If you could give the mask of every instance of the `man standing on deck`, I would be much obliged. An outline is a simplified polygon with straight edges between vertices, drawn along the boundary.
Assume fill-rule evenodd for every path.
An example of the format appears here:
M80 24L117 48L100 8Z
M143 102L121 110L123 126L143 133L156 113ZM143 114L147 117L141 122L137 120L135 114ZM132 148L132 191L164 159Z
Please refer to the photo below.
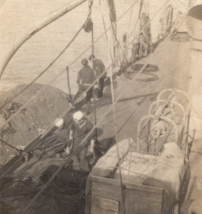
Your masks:
M87 90L90 85L91 87L87 92L86 95L86 114L88 115L90 112L90 103L91 99L93 96L93 86L92 86L91 86L94 81L95 79L94 71L90 67L88 64L88 60L87 59L83 59L81 62L81 63L83 66L83 68L79 71L77 79L77 82L79 86L79 89L74 99L75 101L76 99L76 98L80 96L83 92Z
M75 156L76 156L80 165L80 170L89 172L90 168L89 163L86 158L87 155L93 154L94 148L96 134L95 136L95 131L91 134L87 138L82 144L82 147L79 149L77 149L79 144L83 141L92 129L93 128L93 124L86 118L84 116L82 112L80 111L78 111L73 114L73 119L72 126L70 131L69 140L73 141L73 152L75 152Z
M97 83L98 81L98 88L96 96L96 98L99 98L103 96L104 80L106 77L106 72L104 75L103 72L105 72L105 66L103 62L99 59L95 58L94 54L90 55L89 59L93 64L93 68L95 72L96 78L98 78L102 73L103 75L98 79Z

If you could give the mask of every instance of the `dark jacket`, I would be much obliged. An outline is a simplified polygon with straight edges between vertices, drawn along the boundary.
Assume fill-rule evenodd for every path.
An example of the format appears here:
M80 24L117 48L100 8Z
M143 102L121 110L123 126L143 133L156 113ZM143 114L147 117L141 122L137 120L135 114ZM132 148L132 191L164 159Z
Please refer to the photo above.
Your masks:
M74 140L78 143L82 141L89 133L92 129L93 128L93 124L86 118L84 118L85 122L85 124L81 127L73 121L72 124L71 130L73 131L73 136ZM91 139L95 139L95 131L93 131L91 135L86 139L86 143L88 140L88 143Z
M104 63L100 60L99 59L95 59L94 64L94 68L96 75L96 77L98 77L105 71L105 67ZM103 75L102 78L105 78L106 76L107 75Z
M79 71L77 79L77 83L82 84L92 84L95 79L95 77L93 69L92 69L87 65L86 65Z

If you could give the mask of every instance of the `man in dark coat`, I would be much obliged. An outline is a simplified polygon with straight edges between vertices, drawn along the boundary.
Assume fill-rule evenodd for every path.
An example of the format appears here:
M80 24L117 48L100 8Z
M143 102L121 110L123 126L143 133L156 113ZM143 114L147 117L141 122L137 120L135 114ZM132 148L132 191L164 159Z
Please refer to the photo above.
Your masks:
M103 62L99 59L97 59L94 55L90 55L89 60L93 62L93 68L95 72L96 78L98 78L104 71L105 73L105 66ZM106 73L104 74L99 78L97 82L98 82L98 88L97 92L96 97L99 98L103 96L104 80L106 77Z
M83 59L81 62L81 63L83 66L83 68L79 71L77 79L77 82L79 86L79 89L74 99L75 101L77 97L78 97L91 86L87 93L86 94L86 114L89 114L90 112L90 103L91 99L93 96L93 88L92 83L94 82L95 78L94 71L92 70L88 64L88 60L87 59Z
M89 133L93 127L93 125L88 119L84 117L83 113L80 111L78 111L73 114L73 119L72 126L70 131L69 140L72 141L73 141L73 147L72 149L75 154L75 155L77 158L80 166L80 170L83 171L87 171L87 173L90 169L90 167L89 163L86 158L88 152L88 155L93 153L94 151L95 138L96 138L95 132L94 130L90 136ZM78 146L84 139L86 140L82 143L82 147L79 149L78 150ZM88 138L87 139L85 139L86 137ZM87 136L88 134L89 136L88 137Z

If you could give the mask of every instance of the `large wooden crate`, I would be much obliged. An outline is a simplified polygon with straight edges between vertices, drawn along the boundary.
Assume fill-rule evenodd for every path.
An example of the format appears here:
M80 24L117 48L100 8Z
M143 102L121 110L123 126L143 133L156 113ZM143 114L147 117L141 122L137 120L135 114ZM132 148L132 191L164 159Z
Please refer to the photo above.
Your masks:
M122 199L122 195L125 202L125 214L162 214L163 196L164 192L162 188L156 188L147 186L130 184L123 184L122 189L119 181L111 179L98 177L94 176L90 176L88 182L88 187L89 187L87 196L86 201L86 210L85 214L116 214L114 213L120 214L124 213L123 208Z

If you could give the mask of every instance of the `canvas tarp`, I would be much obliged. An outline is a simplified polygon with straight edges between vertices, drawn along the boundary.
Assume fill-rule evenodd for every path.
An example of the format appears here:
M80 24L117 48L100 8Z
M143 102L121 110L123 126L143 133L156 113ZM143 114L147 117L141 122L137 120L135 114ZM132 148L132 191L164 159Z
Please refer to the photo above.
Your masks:
M161 187L163 186L168 194L173 198L178 199L178 190L179 192L181 182L183 178L184 168L184 156L182 150L178 147L176 143L171 142L164 145L164 150L160 156L156 156L144 154L133 152L129 152L125 158L125 159L121 165L121 170L123 182L127 183L143 185L143 184L152 186L151 180L161 183ZM114 175L114 179L119 179L119 171L117 170Z
M121 159L126 155L129 149L129 145L134 141L130 138L127 138L115 145L111 148L109 150L102 158L100 158L92 170L90 174L91 175L93 175L103 177L110 177L114 171L115 168L117 167L119 159L120 158ZM117 149L117 148L118 146L119 156L118 158Z

